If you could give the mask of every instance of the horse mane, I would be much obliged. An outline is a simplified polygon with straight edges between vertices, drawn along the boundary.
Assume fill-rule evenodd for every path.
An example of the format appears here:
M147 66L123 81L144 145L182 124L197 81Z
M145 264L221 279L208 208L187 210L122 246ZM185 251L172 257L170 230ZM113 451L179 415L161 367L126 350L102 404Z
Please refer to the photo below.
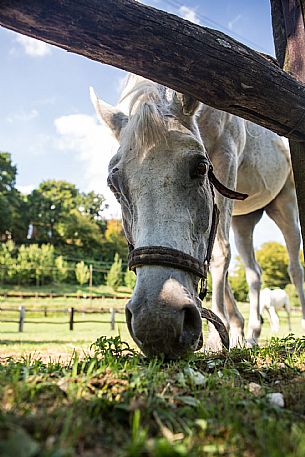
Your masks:
M127 81L123 96L120 101L121 102L129 97L129 120L122 135L122 138L125 144L134 149L139 153L149 150L156 145L166 141L166 135L167 129L164 117L164 113L168 108L169 103L166 97L166 88L151 81L131 75Z

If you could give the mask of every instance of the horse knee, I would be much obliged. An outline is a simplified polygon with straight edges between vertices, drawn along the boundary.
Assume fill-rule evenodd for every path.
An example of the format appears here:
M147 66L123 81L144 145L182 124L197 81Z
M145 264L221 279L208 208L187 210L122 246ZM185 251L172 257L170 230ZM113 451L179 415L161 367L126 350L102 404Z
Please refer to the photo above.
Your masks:
M260 290L261 288L261 274L260 270L252 268L247 268L246 272L246 276L250 291L251 290Z

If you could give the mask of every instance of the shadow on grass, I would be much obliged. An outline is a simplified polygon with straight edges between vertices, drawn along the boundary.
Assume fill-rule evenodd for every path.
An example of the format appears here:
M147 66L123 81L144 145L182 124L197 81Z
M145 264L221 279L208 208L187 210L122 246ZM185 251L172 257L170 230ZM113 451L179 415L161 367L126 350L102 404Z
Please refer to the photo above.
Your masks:
M0 346L2 345L6 345L27 344L37 345L50 344L66 344L70 342L66 340L1 340L0 342Z

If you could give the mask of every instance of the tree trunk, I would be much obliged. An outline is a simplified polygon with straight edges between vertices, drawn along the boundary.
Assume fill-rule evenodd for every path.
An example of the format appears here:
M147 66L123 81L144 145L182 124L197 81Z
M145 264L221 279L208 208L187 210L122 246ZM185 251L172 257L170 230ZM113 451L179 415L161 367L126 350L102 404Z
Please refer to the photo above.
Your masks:
M305 26L304 22L305 0L271 0L271 4L273 31L276 51L278 60L283 65L284 69L301 82L305 84L305 59L304 55L305 47ZM305 246L305 181L304 177L305 173L305 142L300 143L290 140L289 142L298 203L303 243L303 250ZM304 112L299 121L305 125L305 114Z
M159 82L180 92L187 93L212 106L249 119L295 141L305 141L305 122L301 122L301 117L305 111L305 87L297 82L268 59L222 33L193 24L180 18L130 0L37 0L2 0L0 10L0 24L10 29L47 42L97 61L128 70Z

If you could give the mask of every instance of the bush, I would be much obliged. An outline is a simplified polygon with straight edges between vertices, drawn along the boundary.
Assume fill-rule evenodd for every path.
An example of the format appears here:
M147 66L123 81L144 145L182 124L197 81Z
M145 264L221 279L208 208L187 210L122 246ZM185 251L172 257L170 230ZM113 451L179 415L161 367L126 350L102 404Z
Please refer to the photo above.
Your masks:
M124 276L124 281L126 286L132 290L134 289L136 282L136 274L132 271L128 269L127 269Z
M82 262L77 263L75 269L75 275L77 280L80 285L82 285L88 282L90 275L89 269L87 265L85 265L84 261L80 261Z
M300 301L298 296L296 290L295 286L292 284L288 284L285 288L285 290L287 293L289 297L290 305L292 307L300 307Z
M120 258L118 253L116 253L114 258L114 262L111 267L110 270L107 275L107 285L110 286L115 292L118 288L118 287L122 285L122 261Z
M68 264L63 258L63 256L57 256L55 260L55 268L53 271L53 279L55 283L61 283L65 281L68 276L69 271L68 270Z
M16 269L15 276L18 282L18 283L29 284L35 283L38 287L41 284L51 282L52 278L52 273L54 266L54 247L49 244L43 244L40 246L36 244L33 244L28 246L22 245L20 246L16 262Z
M1 284L8 282L14 275L15 271L15 260L13 257L13 253L15 249L15 244L11 241L7 241L6 243L2 243L0 246L0 276Z
M245 269L239 257L236 258L237 262L233 272L229 275L229 282L235 298L237 301L244 302L248 300L248 291L249 291L247 282L246 280Z

